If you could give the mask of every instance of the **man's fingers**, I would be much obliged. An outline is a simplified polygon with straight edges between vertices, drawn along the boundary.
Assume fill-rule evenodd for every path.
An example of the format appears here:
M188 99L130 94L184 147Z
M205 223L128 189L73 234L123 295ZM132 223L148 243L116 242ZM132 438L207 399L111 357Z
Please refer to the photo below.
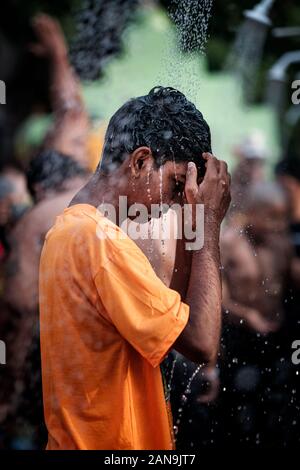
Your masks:
M198 191L197 178L197 168L194 162L188 162L185 185L185 194L188 202L190 198L195 197Z
M207 160L213 156L212 154L208 152L204 152L202 155L202 157L205 159L203 160Z
M219 173L221 178L227 178L228 174L228 166L226 162L224 161L220 161L219 164L220 162L219 169Z
M230 175L228 172L228 166L226 162L222 161L220 161L220 166L219 175L220 181L224 184L229 188L230 187L231 179Z
M226 162L224 161L218 160L216 157L209 153L204 153L203 158L207 161L206 165L207 171L206 169L206 174L208 178L217 178L225 182L228 186L230 183L230 176L228 172L228 166Z
M219 160L211 154L209 153L203 153L203 158L207 161L206 166L206 172L204 178L205 179L214 179L218 177L219 169Z

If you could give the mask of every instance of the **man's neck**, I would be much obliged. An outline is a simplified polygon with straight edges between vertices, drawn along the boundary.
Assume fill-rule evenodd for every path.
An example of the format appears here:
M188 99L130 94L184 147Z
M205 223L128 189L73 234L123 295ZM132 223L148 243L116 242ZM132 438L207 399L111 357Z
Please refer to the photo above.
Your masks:
M103 176L93 175L84 187L75 195L70 204L70 206L78 204L88 204L93 206L97 208L102 204L109 204L114 207L116 214L118 214L119 208L119 197L122 193L122 189L121 187L120 180L114 177L112 182L112 178L108 176Z

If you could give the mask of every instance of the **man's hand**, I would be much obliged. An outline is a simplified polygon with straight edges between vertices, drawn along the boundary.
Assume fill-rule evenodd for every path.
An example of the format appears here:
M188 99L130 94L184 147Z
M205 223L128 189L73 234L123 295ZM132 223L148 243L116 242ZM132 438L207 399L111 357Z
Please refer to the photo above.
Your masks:
M49 16L44 14L38 14L34 19L32 23L35 32L39 42L30 46L30 50L35 54L39 56L47 56L52 59L61 58L67 57L67 49L64 36L60 26L58 22Z
M207 220L215 222L219 227L227 211L231 200L230 191L230 176L228 172L226 162L218 160L217 158L208 153L204 153L203 157L206 161L206 172L202 182L198 186L197 179L197 169L195 163L189 162L186 176L185 191L185 195L188 203L192 205L200 204L204 204L204 209Z

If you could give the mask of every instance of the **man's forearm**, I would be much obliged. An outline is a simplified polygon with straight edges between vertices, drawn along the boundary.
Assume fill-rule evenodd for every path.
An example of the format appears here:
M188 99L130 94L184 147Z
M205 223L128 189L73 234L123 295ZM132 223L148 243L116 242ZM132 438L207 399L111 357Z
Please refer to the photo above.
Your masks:
M44 141L44 146L48 148L52 148L63 154L68 155L79 162L84 167L88 166L87 151L87 141L89 129L89 121L86 109L83 102L80 91L80 86L67 59L67 55L57 54L52 58L53 62L52 71L52 105L54 112L54 122Z
M220 268L219 231L219 226L208 221L205 228L204 247L199 251L193 252L192 259L192 264L186 301L190 308L190 316L187 328L189 334L191 345L194 349L202 351L203 355L207 362L211 363L215 362L217 355L219 346L221 326L221 300L222 294Z
M230 177L228 173L226 163L218 160L209 153L202 153L203 157L206 161L206 170L202 182L198 184L198 173L195 163L188 161L185 185L185 196L192 209L191 214L192 228L197 230L197 204L204 205L204 241L201 249L192 251L192 263L186 300L190 310L188 323L174 344L174 348L193 361L200 363L212 364L216 362L219 346L221 326L221 301L222 295L220 265L220 251L219 247L220 225L227 211L230 201Z
M185 247L186 241L183 237L183 239L177 239L175 261L173 274L171 279L170 288L176 290L180 294L183 301L187 300L186 299L190 276L192 260L192 256L191 252L187 251Z
M78 81L73 71L68 59L67 52L63 53L54 53L51 57L51 90L52 104L54 112L59 113L72 109L81 111L84 106L81 95L80 86Z

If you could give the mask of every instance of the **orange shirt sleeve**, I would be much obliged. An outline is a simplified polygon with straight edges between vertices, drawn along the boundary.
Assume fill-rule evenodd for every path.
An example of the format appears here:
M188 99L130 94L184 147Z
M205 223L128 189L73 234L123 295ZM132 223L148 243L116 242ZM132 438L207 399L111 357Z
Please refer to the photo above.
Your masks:
M110 253L109 260L100 269L94 279L98 293L110 319L121 335L125 339L154 367L159 365L187 323L189 314L189 307L181 301L180 295L175 291L166 287L157 276L147 258L136 245Z

